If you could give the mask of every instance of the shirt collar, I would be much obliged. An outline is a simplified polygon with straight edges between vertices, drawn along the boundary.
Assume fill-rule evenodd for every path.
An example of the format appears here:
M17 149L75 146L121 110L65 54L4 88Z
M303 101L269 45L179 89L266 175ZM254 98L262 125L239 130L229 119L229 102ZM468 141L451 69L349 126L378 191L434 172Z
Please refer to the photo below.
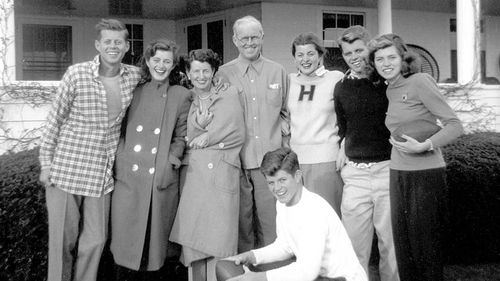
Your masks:
M316 76L321 77L322 77L329 71L323 66L325 65L321 65L321 66L317 68L314 72ZM297 74L297 77L303 75L300 71L300 69Z
M91 69L95 78L98 78L99 76L99 75L100 55L96 55L92 61L91 62ZM119 76L123 76L126 73L128 73L128 68L125 64L121 63L120 66Z
M251 62L247 60L242 58L240 54L240 56L238 56L238 63L237 65L240 72L242 76L246 74L247 73L249 68L251 67L260 75L262 71L264 62L263 59L262 54L260 54L258 59L254 61Z

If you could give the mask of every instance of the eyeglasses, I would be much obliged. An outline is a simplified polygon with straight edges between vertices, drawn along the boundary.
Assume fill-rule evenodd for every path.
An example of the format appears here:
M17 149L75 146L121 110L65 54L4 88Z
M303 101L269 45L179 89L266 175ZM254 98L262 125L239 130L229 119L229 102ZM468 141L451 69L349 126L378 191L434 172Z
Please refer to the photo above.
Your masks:
M242 44L247 44L253 42L258 42L262 39L262 35L258 36L253 36L239 37L235 36L238 41Z

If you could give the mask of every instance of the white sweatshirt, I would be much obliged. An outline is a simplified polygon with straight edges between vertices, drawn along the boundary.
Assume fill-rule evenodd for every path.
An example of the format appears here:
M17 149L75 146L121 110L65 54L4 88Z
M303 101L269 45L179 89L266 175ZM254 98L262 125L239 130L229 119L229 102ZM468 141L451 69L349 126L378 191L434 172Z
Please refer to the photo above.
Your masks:
M319 276L332 278L337 277L345 277L347 281L367 281L366 273L360 264L345 230L340 220L330 205L321 197L303 187L300 201L295 205L288 207L284 204L277 202L277 215L276 219L277 229L277 238L275 242L263 248L253 250L257 264L268 263L288 259L295 256L297 261L286 266L266 272L268 281L312 281Z

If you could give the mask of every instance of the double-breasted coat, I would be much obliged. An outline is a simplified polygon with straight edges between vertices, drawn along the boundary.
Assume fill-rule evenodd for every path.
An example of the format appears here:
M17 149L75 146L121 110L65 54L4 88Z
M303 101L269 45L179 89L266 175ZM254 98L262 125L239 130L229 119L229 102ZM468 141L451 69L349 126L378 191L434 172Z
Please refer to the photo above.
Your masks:
M148 259L147 270L158 270L163 264L166 257L178 256L179 252L179 246L167 241L175 216L179 199L179 179L178 170L185 147L185 138L187 130L187 117L191 101L191 93L182 86L173 86L152 81L138 87L134 92L133 99L127 113L126 122L118 147L115 165L115 188L112 195L111 218L111 249L115 262L119 265L135 270L140 268L143 251L148 251L147 255ZM145 238L149 238L149 247L145 249ZM145 235L148 227L148 217L150 230L149 235Z
M188 119L188 141L203 133L208 132L208 144L205 148L189 150L187 171L177 214L171 234L170 240L183 245L183 263L188 266L192 261L212 256L219 257L225 257L236 254L238 234L240 161L239 154L245 139L244 112L240 95L235 88L226 86L212 87L213 94L210 100L208 110L213 113L213 119L205 128L201 128L196 121L195 111L200 107L199 99L195 97L191 106Z

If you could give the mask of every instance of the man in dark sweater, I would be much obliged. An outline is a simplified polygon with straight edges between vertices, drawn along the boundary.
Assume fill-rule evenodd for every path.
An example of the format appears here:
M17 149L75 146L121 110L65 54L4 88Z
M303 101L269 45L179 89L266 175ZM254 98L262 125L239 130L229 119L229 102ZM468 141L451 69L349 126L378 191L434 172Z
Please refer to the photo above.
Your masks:
M360 262L368 274L368 265L370 258L374 229L377 233L380 256L379 272L382 281L392 281L399 280L394 247L391 220L389 193L389 166L391 147L389 140L390 134L384 123L388 104L385 92L386 86L367 62L369 52L366 45L370 38L368 32L362 26L352 26L344 31L338 41L341 48L343 57L350 69L346 73L343 79L337 83L334 93L335 104L341 147L337 161L337 167L341 168L341 175L345 184L341 207L342 220Z

